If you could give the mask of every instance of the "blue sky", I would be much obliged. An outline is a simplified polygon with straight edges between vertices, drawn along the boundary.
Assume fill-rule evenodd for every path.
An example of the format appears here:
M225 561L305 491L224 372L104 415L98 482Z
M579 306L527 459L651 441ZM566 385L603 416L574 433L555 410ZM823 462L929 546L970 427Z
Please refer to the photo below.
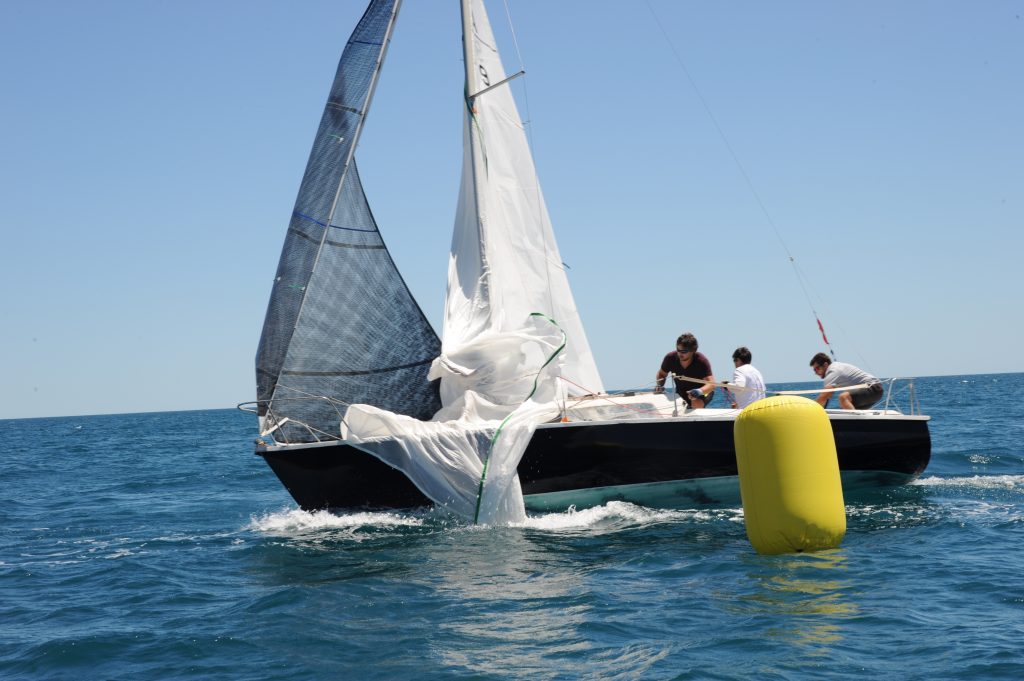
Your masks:
M729 375L733 348L747 344L768 382L814 380L807 360L823 348L809 306L772 224L810 282L807 290L840 357L883 377L1021 371L1024 191L1024 6L1020 2L749 2L512 0L510 6L526 76L515 83L523 118L528 119L539 175L592 346L608 388L647 386L678 333L694 331L720 379ZM364 7L362 2L7 2L0 3L0 225L4 266L0 270L0 418L227 407L254 398L253 358L284 231L338 56ZM421 306L439 329L461 158L461 58L457 2L406 0L358 155L364 184L385 239ZM488 5L509 72L520 67L501 3Z

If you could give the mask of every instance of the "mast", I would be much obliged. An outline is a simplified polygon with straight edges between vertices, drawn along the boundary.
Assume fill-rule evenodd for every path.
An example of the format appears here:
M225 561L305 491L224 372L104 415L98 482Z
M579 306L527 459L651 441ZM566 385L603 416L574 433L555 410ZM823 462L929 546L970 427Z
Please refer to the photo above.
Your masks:
M465 82L464 96L466 109L469 151L472 173L472 195L474 211L478 225L480 220L480 208L477 160L477 148L478 142L475 132L475 112L476 80L473 74L476 72L473 33L474 28L470 0L460 0L462 27L462 36L464 52ZM481 240L483 237L482 230L480 230ZM481 248L481 253L486 252Z
M472 28L472 18L471 11L468 0L460 0L462 28L462 35L464 51L464 63L466 75L466 95L467 105L469 102L469 94L472 88L471 79L471 66L473 63L473 52L472 41L468 37Z

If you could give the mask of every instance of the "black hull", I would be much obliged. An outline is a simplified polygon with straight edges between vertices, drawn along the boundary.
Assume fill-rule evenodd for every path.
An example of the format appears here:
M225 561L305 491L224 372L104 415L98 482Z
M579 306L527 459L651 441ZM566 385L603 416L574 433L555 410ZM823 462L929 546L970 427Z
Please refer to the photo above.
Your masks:
M685 506L695 504L735 503L739 499L732 419L686 420L568 424L538 428L517 469L528 507L539 509L582 507L619 499L657 506ZM334 508L411 508L432 503L403 474L360 450L339 442L257 450L303 510ZM910 418L852 418L831 418L844 489L900 484L921 475L929 462L931 448L927 420Z

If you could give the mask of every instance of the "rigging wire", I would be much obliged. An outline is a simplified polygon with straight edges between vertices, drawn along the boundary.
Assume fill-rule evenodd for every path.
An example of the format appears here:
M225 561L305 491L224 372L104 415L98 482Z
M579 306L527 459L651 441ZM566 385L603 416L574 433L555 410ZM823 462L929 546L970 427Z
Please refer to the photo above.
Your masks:
M518 61L520 65L521 70L525 71L525 67L519 46L508 2L508 0L504 0L503 4L505 10L510 32Z
M694 92L712 123L747 186L785 253L793 269L800 287L816 321L823 340L834 360L836 359L835 352L827 337L824 327L808 292L809 281L798 265L795 257L791 252L739 158L689 71L666 30L655 12L649 0L645 2L657 26Z

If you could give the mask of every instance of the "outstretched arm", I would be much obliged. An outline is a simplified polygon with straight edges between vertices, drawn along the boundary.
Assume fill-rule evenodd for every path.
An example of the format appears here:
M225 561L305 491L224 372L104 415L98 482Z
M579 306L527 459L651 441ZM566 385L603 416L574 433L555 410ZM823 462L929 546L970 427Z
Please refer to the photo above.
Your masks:
M689 391L692 399L702 400L702 405L708 393L713 392L714 388L713 385L709 391L706 383ZM712 374L710 374L703 378L703 380L713 384L718 382Z
M656 384L654 392L657 393L663 392L664 388L665 381L668 374L663 369L659 369L656 375Z

